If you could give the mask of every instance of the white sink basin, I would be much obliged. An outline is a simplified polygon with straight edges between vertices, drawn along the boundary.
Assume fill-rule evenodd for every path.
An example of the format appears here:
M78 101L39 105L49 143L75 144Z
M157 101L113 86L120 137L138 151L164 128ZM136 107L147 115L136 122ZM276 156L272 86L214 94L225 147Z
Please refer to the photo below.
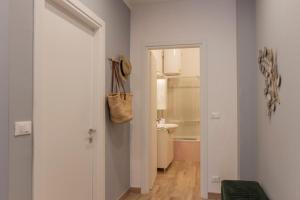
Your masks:
M160 129L167 129L169 131L173 131L171 132L175 131L178 126L177 124L157 124L157 128Z

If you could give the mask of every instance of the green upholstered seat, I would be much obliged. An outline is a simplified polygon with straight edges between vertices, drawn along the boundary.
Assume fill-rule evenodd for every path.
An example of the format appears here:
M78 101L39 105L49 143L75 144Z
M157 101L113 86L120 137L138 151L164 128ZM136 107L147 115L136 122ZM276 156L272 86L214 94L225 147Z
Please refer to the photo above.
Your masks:
M221 188L222 194L222 200L269 200L265 193L261 187L258 182L252 181L237 181L225 180L223 181L222 182Z

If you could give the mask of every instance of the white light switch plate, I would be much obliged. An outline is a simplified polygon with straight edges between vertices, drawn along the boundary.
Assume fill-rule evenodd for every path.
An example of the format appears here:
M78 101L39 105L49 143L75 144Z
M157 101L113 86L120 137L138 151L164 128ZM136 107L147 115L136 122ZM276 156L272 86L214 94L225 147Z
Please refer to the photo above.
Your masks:
M214 119L220 119L221 118L221 114L218 112L212 112L211 114L211 118Z
M30 135L32 132L32 122L30 121L23 121L21 122L15 122L15 136Z

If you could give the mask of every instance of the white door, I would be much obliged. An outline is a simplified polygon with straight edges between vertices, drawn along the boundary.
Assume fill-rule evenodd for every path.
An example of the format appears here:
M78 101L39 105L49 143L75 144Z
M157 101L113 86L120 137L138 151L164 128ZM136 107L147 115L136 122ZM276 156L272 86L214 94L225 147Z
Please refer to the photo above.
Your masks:
M150 95L150 106L151 110L150 115L150 136L149 136L151 144L150 157L150 167L149 165L150 171L149 184L150 188L152 188L154 184L157 174L157 67L154 62L153 64L153 52L156 52L154 51L150 51L149 54L150 66L149 64L150 70L150 82L151 86Z
M95 105L98 103L97 87L95 77L95 73L98 73L97 66L94 59L95 53L95 31L78 18L54 2L41 0L42 3L39 12L40 21L39 26L40 41L39 64L36 68L35 79L36 92L35 97L37 101L35 107L37 115L37 122L35 132L38 136L36 147L35 165L34 172L38 178L34 189L36 190L35 200L93 200L93 185L96 174L94 168L96 144L95 135L100 133L97 129L97 117L100 111Z

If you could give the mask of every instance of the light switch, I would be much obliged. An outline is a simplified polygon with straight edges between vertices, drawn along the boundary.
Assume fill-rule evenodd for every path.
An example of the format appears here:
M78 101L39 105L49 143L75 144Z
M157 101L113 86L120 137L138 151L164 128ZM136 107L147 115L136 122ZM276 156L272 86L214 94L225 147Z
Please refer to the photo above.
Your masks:
M15 122L15 136L30 135L32 132L32 122L30 121L23 121L21 122Z
M221 117L219 112L212 112L211 114L211 118L214 119L220 119Z

